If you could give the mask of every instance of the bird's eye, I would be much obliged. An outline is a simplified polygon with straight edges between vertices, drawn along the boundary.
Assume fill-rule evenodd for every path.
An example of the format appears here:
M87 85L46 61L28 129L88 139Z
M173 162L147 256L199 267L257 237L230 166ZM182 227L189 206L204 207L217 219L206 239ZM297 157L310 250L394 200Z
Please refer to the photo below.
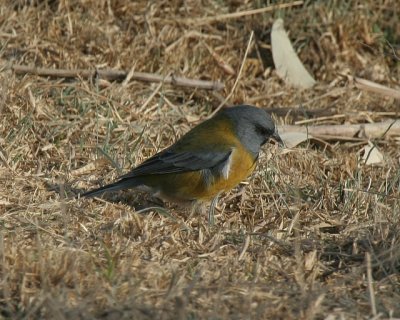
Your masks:
M271 134L268 129L264 127L259 126L257 127L256 128L257 131L260 135L265 136L271 135Z

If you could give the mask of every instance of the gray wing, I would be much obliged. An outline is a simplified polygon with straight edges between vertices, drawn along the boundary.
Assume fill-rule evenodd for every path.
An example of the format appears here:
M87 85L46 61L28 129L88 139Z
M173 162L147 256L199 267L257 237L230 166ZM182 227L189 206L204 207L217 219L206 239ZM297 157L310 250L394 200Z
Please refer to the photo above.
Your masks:
M129 173L120 177L120 180L114 183L81 194L82 197L92 197L100 195L108 191L115 191L135 187L142 183L140 181L134 178L146 175L177 173L198 170L215 170L221 173L226 177L229 172L231 150L224 152L174 152L171 150L167 149L150 158L134 169Z
M178 173L199 170L216 168L222 171L225 165L228 163L232 150L216 152L209 151L197 152L176 152L167 149L151 157L127 174L120 177L121 179L125 179L145 175L159 174Z

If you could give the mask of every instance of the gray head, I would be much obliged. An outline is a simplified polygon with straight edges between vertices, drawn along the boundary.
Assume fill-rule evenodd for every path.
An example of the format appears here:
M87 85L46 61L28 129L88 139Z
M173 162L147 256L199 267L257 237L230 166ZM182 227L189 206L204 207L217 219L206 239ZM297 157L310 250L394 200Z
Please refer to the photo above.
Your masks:
M275 125L270 115L265 111L256 107L248 105L240 105L224 109L220 113L230 118L234 124L234 128L239 139L246 148L256 157L258 154L261 146L265 144L271 138L280 144L283 144Z

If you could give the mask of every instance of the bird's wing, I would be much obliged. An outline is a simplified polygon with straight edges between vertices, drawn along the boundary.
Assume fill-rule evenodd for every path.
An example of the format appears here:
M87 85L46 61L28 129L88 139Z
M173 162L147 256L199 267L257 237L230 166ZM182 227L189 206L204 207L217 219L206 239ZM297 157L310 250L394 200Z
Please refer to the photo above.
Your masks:
M223 169L225 164L229 162L229 158L232 152L232 149L224 151L203 151L195 152L191 151L187 152L176 152L167 149L151 157L127 174L122 176L121 179L125 179L145 175L159 174L178 173L198 170L209 169L216 167Z

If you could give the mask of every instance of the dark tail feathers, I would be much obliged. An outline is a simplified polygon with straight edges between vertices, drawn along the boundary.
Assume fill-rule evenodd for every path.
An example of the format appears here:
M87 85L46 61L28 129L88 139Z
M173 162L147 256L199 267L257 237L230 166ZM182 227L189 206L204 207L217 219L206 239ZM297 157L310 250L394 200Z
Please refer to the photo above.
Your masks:
M80 194L80 197L93 197L98 196L106 192L112 191L116 191L131 188L138 186L139 182L135 180L137 179L123 179L114 183L106 185L102 187Z

